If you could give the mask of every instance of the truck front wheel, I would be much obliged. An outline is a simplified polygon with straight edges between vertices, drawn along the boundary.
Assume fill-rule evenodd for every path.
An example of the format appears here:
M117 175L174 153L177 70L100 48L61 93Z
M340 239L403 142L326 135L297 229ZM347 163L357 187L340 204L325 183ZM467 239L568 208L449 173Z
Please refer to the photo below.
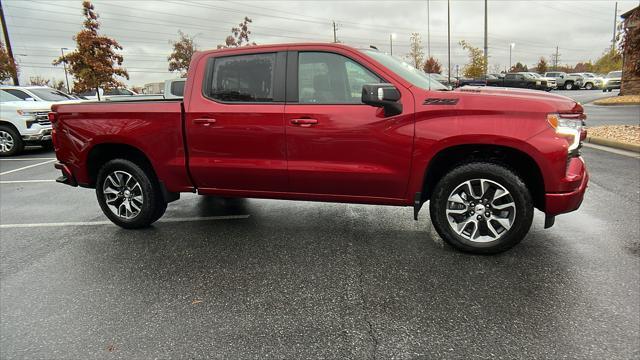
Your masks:
M24 145L20 136L20 135L13 127L4 125L0 125L0 156L11 156L18 153L22 151Z
M123 159L115 159L106 163L99 171L96 183L96 193L98 201L103 212L112 222L121 227L129 229L134 229L147 227L158 219L164 214L167 204L162 195L160 186L151 169Z
M436 230L443 240L460 250L473 253L490 254L505 251L520 242L528 232L533 218L533 203L530 193L521 178L509 169L503 166L486 162L474 162L457 167L441 178L435 187L430 202L430 216Z

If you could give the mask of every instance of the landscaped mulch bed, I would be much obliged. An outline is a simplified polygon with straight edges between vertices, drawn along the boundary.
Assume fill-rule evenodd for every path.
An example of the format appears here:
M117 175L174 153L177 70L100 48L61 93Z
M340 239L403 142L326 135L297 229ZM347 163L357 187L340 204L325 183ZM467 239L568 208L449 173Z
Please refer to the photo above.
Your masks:
M588 136L603 138L634 145L640 145L640 125L609 125L605 126L589 127L587 131Z
M595 100L593 103L596 105L640 105L640 95L625 95L621 96L614 96L606 98Z

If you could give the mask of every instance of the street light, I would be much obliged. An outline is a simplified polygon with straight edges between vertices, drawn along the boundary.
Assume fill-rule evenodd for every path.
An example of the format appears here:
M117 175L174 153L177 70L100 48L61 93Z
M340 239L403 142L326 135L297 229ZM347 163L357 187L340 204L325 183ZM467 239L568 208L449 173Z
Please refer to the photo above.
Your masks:
M62 47L61 50L62 57L64 70L66 82L67 93L71 94L69 84L67 71L66 64L66 60L64 52L64 50L70 50L67 48Z
M390 33L390 55L393 55L393 38L394 40L397 36L396 33L392 33L391 35Z
M510 43L509 54L509 72L511 71L512 65L512 50L515 46L515 43Z

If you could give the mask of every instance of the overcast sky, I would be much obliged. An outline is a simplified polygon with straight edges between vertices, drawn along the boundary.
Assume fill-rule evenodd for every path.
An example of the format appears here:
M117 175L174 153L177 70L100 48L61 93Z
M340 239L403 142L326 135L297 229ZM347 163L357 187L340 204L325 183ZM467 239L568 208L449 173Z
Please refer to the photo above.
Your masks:
M129 85L140 85L177 77L167 71L167 57L171 50L170 40L175 40L178 29L195 37L199 49L210 49L223 42L230 31L245 15L251 17L252 40L259 44L291 42L333 41L332 21L336 21L338 41L360 47L374 45L384 51L389 51L389 34L397 33L393 48L394 55L407 54L410 32L420 32L427 53L427 1L311 1L279 1L137 0L94 0L95 9L100 16L101 32L116 39L124 48L124 64L130 75ZM541 55L548 59L558 45L562 64L596 59L612 42L615 1L534 1L488 0L490 69L497 65L504 69L509 63L509 43L515 43L512 56L514 63L519 61L532 66ZM13 48L21 68L20 78L23 83L31 76L39 75L49 78L64 79L63 68L50 65L62 47L74 49L73 35L82 27L81 0L2 0ZM463 39L482 49L484 25L484 0L451 0L451 33L452 71L466 62L466 53L456 44ZM447 61L447 0L430 0L431 54L445 66ZM640 0L618 1L618 16L638 5Z

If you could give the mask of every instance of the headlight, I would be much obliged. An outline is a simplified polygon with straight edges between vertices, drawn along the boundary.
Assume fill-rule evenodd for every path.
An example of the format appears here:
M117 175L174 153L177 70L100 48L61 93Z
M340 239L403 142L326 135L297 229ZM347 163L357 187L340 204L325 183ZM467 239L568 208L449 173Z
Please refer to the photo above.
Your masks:
M541 83L541 81L536 81L536 85L540 85Z
M35 112L29 111L24 111L20 109L19 109L15 111L21 116L35 116Z
M584 120L586 119L586 115L582 113L559 114L555 113L546 115L549 123L555 130L557 135L566 139L569 144L568 151L571 152L578 149L586 136L586 131L584 128Z

